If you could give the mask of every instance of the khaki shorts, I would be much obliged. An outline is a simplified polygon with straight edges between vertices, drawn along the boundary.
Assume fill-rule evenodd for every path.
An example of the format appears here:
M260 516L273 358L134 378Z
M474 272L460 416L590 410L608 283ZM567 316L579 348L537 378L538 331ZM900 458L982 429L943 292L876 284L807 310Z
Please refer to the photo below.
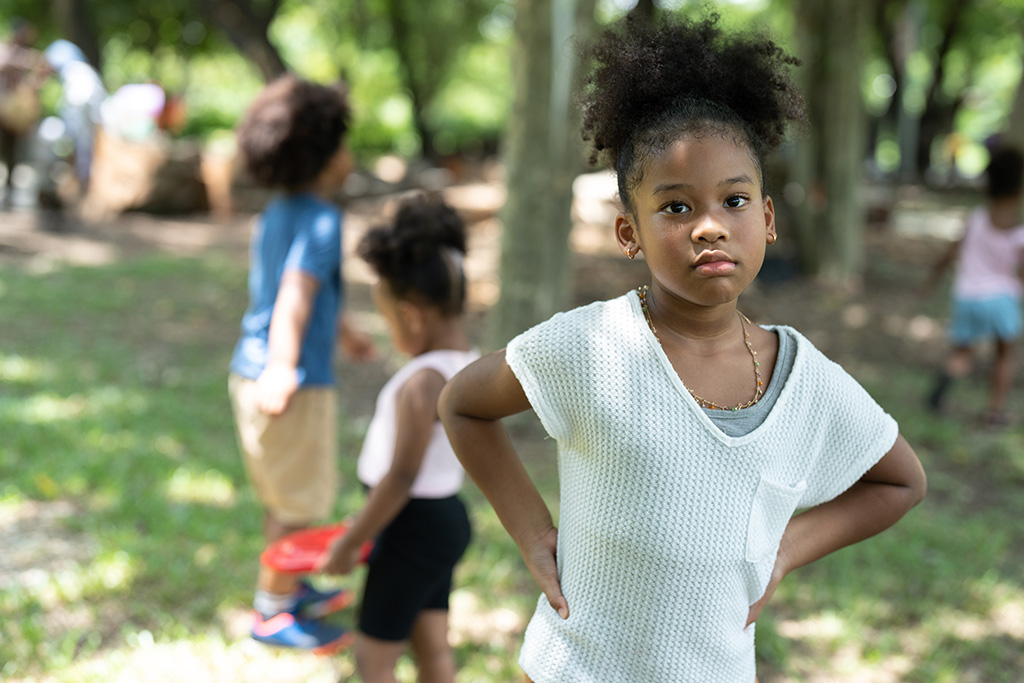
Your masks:
M259 410L256 395L256 382L233 374L229 378L229 390L239 443L247 473L263 506L281 523L296 526L313 524L332 514L337 492L338 478L336 455L336 421L337 397L334 387L302 388L294 394L286 410L279 416L269 416Z

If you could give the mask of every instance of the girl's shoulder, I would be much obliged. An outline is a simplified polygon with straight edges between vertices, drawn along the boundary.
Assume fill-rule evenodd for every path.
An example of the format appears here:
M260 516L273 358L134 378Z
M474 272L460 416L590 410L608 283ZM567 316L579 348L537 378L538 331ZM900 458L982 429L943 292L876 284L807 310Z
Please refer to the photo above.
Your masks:
M787 325L765 324L763 328L780 334L780 340L784 336L793 349L793 374L798 374L812 380L817 379L835 379L835 374L847 375L846 371L817 347L810 339L795 328Z
M439 372L448 379L468 364L478 359L481 355L478 349L474 348L468 350L450 349L440 349L429 351L414 357L408 362L406 367L410 366L416 369L433 369Z
M558 312L548 319L526 330L509 342L509 348L526 343L535 343L558 344L591 341L598 337L618 334L622 324L628 324L635 316L633 294L628 293L614 299L594 302L566 311ZM640 309L636 303L636 311Z

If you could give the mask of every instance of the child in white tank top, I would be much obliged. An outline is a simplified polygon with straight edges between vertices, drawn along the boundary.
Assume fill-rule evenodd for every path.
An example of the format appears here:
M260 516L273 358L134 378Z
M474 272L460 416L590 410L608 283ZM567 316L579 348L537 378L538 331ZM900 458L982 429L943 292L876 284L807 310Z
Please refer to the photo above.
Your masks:
M398 657L411 647L422 680L454 683L455 663L447 641L448 602L453 570L469 543L470 527L465 507L458 496L464 474L439 420L436 405L442 387L457 372L479 356L469 342L463 319L466 285L461 261L466 248L464 224L452 208L440 201L419 197L401 203L393 225L370 230L361 243L358 251L380 277L375 289L375 302L386 320L394 348L413 358L390 379L380 393L359 460L359 478L368 490L367 500L342 537L333 544L319 568L326 573L345 574L353 569L365 541L375 539L363 592L354 650L357 669L363 681L392 680Z

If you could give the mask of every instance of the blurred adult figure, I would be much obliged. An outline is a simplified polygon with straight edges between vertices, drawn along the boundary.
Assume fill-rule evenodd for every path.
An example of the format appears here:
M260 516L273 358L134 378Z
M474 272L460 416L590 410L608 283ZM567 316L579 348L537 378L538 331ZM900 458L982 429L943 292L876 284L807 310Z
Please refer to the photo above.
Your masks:
M0 208L10 205L14 167L25 153L25 138L38 120L40 108L37 92L38 86L34 71L40 61L40 53L31 47L37 38L35 27L25 20L15 19L11 26L11 33L7 40L0 44L0 161L5 167L4 185L0 203Z
M56 74L62 86L62 93L58 106L58 113L65 126L65 134L74 143L74 167L81 191L85 191L88 185L93 155L96 128L100 123L102 105L108 94L97 71L87 60L82 50L69 41L61 39L53 42L45 49L43 54L49 66Z

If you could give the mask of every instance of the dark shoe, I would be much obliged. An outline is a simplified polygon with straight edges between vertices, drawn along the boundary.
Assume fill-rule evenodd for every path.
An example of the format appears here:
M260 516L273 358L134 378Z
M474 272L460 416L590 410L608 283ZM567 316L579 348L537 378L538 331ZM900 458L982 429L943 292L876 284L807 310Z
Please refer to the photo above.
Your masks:
M297 616L309 619L318 619L341 610L350 605L354 597L351 591L345 590L340 590L324 592L317 590L304 579L300 584L300 596L296 605L291 611Z

